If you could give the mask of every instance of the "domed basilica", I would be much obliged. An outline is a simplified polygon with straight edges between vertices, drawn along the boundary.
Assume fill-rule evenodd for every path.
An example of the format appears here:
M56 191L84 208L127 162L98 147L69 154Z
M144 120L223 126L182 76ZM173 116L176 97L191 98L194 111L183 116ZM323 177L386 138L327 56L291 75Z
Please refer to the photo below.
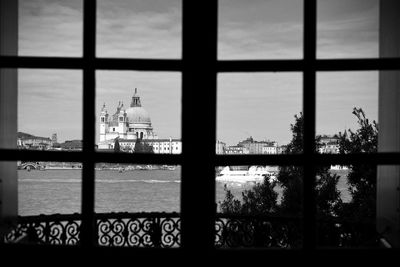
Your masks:
M150 117L147 111L142 107L140 98L137 93L137 89L136 88L129 108L125 109L123 103L119 102L115 113L110 116L107 111L105 104L103 105L100 116L100 143L109 140L113 140L118 137L122 139L136 140L137 138L142 139L158 139L153 130Z
M130 105L126 110L122 102L119 103L113 116L109 114L104 103L100 115L100 136L98 146L99 149L113 149L115 141L118 138L121 147L126 150L132 152L134 145L138 139L142 140L152 146L154 153L180 153L181 149L181 141L178 139L159 139L158 137L153 131L150 117L147 111L142 107L140 98L135 87L135 91L131 101Z

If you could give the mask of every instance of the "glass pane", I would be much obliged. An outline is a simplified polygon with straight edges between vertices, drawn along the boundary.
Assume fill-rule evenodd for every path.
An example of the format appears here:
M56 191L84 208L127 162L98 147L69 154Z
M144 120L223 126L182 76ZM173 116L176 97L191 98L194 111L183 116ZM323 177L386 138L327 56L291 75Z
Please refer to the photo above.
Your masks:
M82 163L76 162L55 162L33 161L19 161L17 162L0 162L0 173L2 176L2 182L3 192L2 197L3 211L6 216L4 221L7 226L3 241L7 243L51 245L77 245L80 239L81 209ZM18 217L14 219L13 224L8 224L10 219L13 220L14 211Z
M48 150L82 150L82 72L74 70L21 69L20 69L18 71L18 96L17 109L18 121L16 144L19 149Z
M19 161L17 165L18 167L18 212L20 216L35 215L44 214L48 215L57 213L66 214L81 213L81 191L82 169L82 163L78 162L52 162L30 161Z
M181 165L147 165L112 163L97 163L95 169L96 184L95 191L95 208L98 230L98 245L103 246L155 247L167 248L180 246L180 197Z
M377 126L378 116L378 71L360 71L358 72L321 72L317 73L317 116L316 129L319 146L319 151L322 153L354 153L365 152L369 153L377 151L378 130ZM366 133L369 135L369 139L364 142L359 143L360 137Z
M130 153L149 153L180 154L182 149L182 142L180 137L181 113L181 81L180 73L143 72L121 71L97 71L97 97L96 102L97 126L96 142L99 150L104 151L114 151Z
M379 235L376 229L377 195L377 166L369 164L354 164L346 166L320 166L317 170L317 185L316 189L317 197L317 245L321 247L373 247L378 248ZM381 195L381 198L390 197Z
M216 171L216 198L217 202L216 247L223 248L262 247L297 248L302 247L302 233L301 224L303 196L303 171L302 167L292 166L217 166Z
M270 154L285 153L292 136L291 124L301 123L299 130L302 126L302 75L299 73L238 73L236 74L219 74L218 79L217 120L217 153L232 154ZM300 153L302 150L301 146L290 148L289 153ZM298 138L302 138L301 134Z
M317 58L367 58L378 57L379 51L379 0L318 0L317 5Z
M18 54L22 56L49 56L78 57L82 56L83 16L83 5L82 0L71 0L67 1L59 0L19 0L19 49Z
M219 4L218 47L218 55L219 59L273 59L302 58L303 24L303 1L283 0L262 1L222 0Z
M95 172L96 178L96 205L95 209L97 213L112 212L180 212L180 195L181 167L173 165L147 165L114 163L97 163Z
M182 28L181 23L182 19L181 0L170 0L166 1L154 0L119 0L115 1L99 0L97 6L97 56L102 57L148 58L181 58L181 34Z

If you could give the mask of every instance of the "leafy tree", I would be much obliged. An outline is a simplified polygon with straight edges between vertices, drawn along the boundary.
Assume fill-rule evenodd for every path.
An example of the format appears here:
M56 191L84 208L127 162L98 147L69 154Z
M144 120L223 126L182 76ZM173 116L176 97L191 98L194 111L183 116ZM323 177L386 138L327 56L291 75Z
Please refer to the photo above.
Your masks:
M114 142L114 152L120 152L121 151L119 142L119 138L117 137Z
M304 174L302 166L281 166L277 176L278 184L265 179L263 183L255 185L252 189L246 190L242 193L242 201L235 199L231 192L225 188L226 196L224 200L220 203L222 213L245 214L258 214L278 216L291 216L298 217L302 216L303 208L303 176ZM341 206L340 193L336 187L339 177L330 173L328 167L320 167L316 169L317 179L316 185L317 193L317 205L318 217L328 217L334 215L340 204ZM287 145L285 153L302 153L303 149L303 126L304 122L302 113L295 115L295 123L291 124L292 138L291 142ZM301 238L301 225L291 225L288 229L286 242L292 247L300 246ZM276 203L278 195L274 189L277 184L281 187L283 188L282 198L280 204ZM319 138L316 139L317 147L319 146Z
M343 203L340 197L340 192L336 189L339 176L329 173L329 166L318 166L316 170L316 197L318 226L318 245L324 245L339 246L376 245L376 239L375 221L376 215L376 166L356 163L349 166L349 172L347 177L351 201L347 203ZM225 187L226 197L220 204L222 213L241 214L261 214L281 217L290 216L301 216L303 209L303 168L298 166L281 166L277 175L278 185L283 188L281 203L277 203L277 196L274 190L275 184L267 180L242 193L242 201L236 199L230 191ZM378 124L373 120L372 124L366 117L364 111L360 108L354 108L352 113L356 116L359 127L356 131L348 130L343 133L339 133L339 153L343 154L352 153L377 153ZM303 139L303 117L301 112L299 116L295 115L295 123L290 126L293 134L291 142L287 146L285 153L302 153ZM295 247L301 243L301 227L297 225L290 225L284 241L288 243L288 246ZM335 217L342 220L340 232L331 219ZM320 140L316 137L316 149L320 146ZM229 234L235 234L233 230Z
M350 221L359 221L361 220L374 222L369 224L365 224L361 223L359 227L352 229L354 239L350 245L356 245L355 241L362 244L366 244L375 242L375 225L374 223L376 216L376 188L377 166L366 164L354 164L349 166L349 172L347 178L349 189L351 196L351 201L342 205L339 216ZM359 128L355 131L349 130L339 134L339 150L341 154L358 153L373 153L377 152L378 138L378 125L376 121L371 122L366 118L365 113L361 108L354 108L352 113L357 117L357 121Z
M253 188L246 190L242 193L242 202L235 198L231 192L231 191L227 189L226 184L224 187L226 194L225 198L220 204L221 211L224 213L237 214L244 214L261 215L272 214L276 211L277 207L277 201L278 193L274 189L276 182L270 182L266 177L264 182L259 184L255 184Z
M134 153L154 153L153 148L153 147L144 142L140 139L137 139L134 148Z

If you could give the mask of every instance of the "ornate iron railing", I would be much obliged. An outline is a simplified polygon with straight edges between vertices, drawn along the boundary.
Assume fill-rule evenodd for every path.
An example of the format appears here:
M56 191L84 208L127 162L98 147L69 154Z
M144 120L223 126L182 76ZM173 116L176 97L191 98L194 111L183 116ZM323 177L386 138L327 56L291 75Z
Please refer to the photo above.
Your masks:
M99 246L149 247L164 248L176 248L181 246L181 238L180 217L179 213L102 213L95 215L97 230L97 242ZM297 248L302 246L302 231L301 218L289 217L252 216L217 214L215 228L215 248L271 247L282 248ZM67 215L55 214L53 215L44 215L19 217L17 226L5 236L4 241L8 243L15 242L23 242L43 244L78 245L80 241L80 232L81 218L80 214L73 214ZM373 222L344 222L337 219L329 218L318 222L318 245L334 247L372 246L377 244L378 237Z
M55 214L52 215L26 216L18 218L18 225L5 236L5 242L23 242L43 244L75 245L79 243L79 239L81 219L79 214L69 214L67 215Z
M98 234L98 244L102 246L120 246L143 247L154 247L171 248L180 246L180 217L178 213L111 213L107 214L99 214L96 216L97 220Z

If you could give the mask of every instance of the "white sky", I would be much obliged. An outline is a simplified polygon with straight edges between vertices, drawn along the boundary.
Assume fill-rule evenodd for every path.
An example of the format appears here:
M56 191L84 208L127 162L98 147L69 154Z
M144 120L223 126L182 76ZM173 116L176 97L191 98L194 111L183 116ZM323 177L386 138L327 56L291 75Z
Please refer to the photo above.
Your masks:
M235 144L251 135L257 140L269 139L285 145L291 138L290 125L302 108L302 73L240 73L236 74L220 74L218 78L217 137L228 144ZM219 0L219 59L302 59L302 26L302 0ZM123 0L113 1L99 0L97 26L97 57L162 58L181 58L181 3L177 0ZM50 137L53 132L57 133L60 141L82 138L82 72L75 70L44 70L22 69L19 74L18 128L22 131L37 135ZM180 73L117 71L97 71L97 105L98 112L105 101L110 114L114 111L119 101L128 106L135 87L141 96L142 104L150 114L155 132L161 137L180 137L181 91ZM82 0L20 0L19 41L19 55L82 57ZM317 54L319 58L378 57L378 0L318 0L318 45ZM377 119L378 89L378 72L357 72L335 73L317 73L317 133L333 134L355 125L356 119L351 113L354 106L362 107L370 119Z

